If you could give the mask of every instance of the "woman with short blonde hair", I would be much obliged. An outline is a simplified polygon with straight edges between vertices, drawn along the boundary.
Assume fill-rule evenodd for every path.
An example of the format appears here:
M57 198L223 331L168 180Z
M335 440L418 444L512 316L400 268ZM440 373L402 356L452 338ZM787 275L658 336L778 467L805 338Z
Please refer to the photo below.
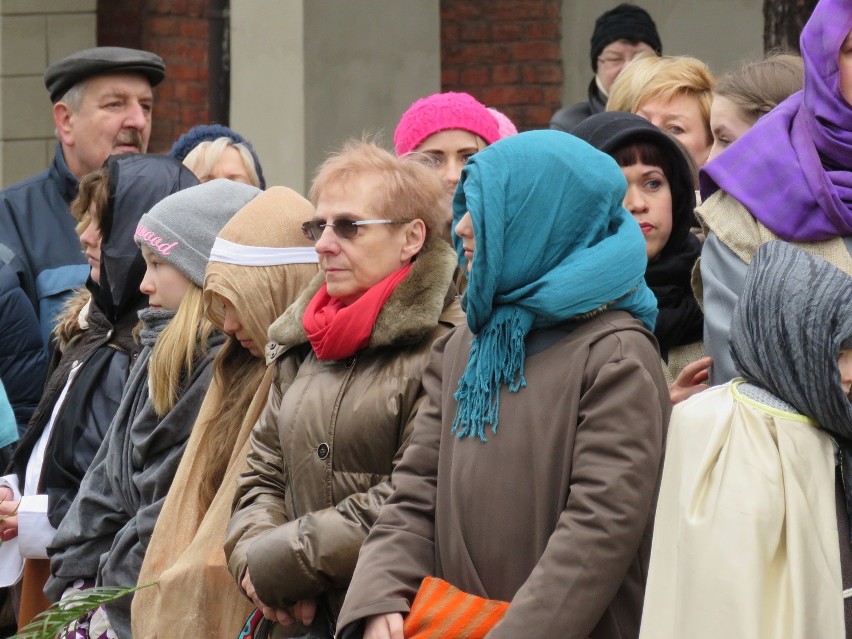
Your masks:
M678 56L656 56L649 55L639 57L626 66L612 86L606 110L635 113L651 121L654 125L679 139L689 151L698 166L702 166L706 162L713 140L710 124L710 112L716 80L708 66L697 58Z

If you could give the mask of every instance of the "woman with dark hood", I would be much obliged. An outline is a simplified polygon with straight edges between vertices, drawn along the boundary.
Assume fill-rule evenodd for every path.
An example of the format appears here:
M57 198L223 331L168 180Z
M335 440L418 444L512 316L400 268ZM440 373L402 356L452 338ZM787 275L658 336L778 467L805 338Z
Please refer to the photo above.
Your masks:
M138 290L145 271L145 263L132 235L142 214L168 195L198 183L190 171L175 160L156 155L133 155L111 156L102 168L81 180L80 194L71 206L83 223L90 220L80 236L92 269L85 289L69 302L69 310L57 325L58 348L43 396L12 460L13 473L1 490L5 492L0 514L13 514L0 522L1 552L18 556L25 561L22 604L19 619L22 626L35 614L49 605L41 592L49 571L46 548L76 495L82 479L96 453L118 407L129 372L141 348L133 336L138 310L147 306L147 298Z
M848 393L852 380L852 278L825 261L789 244L776 241L761 246L754 255L730 328L730 350L739 379L708 390L676 406L672 415L657 511L641 633L642 639L745 637L752 639L799 639L852 637L852 543L849 516L852 512L852 406Z
M614 158L629 182L623 204L639 224L646 241L648 263L645 273L645 280L657 299L659 313L653 330L659 344L667 380L671 384L686 365L702 356L703 315L694 297L691 286L691 272L700 254L701 246L697 237L689 232L694 220L693 211L695 205L694 172L686 154L675 140L642 117L624 112L607 112L591 116L571 132Z

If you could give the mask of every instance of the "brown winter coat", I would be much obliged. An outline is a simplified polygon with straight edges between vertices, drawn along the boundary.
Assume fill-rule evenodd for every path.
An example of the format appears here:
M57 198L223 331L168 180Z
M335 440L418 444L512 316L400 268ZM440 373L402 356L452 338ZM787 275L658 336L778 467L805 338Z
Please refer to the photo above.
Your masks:
M278 367L265 410L252 432L248 472L239 477L234 512L225 541L230 571L239 583L248 567L260 600L280 609L300 599L324 595L320 602L333 623L355 566L359 549L390 491L389 477L410 437L414 415L424 396L421 378L434 340L464 320L451 281L456 262L454 251L442 240L420 254L407 278L396 288L378 315L369 346L345 361L320 361L309 348L301 322L306 306L322 283L322 274L270 329L270 337L279 345L268 351ZM303 360L297 354L308 350Z
M395 489L363 548L338 624L344 637L361 635L361 620L370 615L391 612L406 613L423 577L437 576L473 595L512 602L505 617L488 635L489 639L509 638L612 639L638 636L656 495L670 405L653 336L624 311L607 312L580 323L532 332L528 337L524 373L527 385L517 393L501 390L498 433L486 428L487 443L450 433L457 407L453 395L468 360L472 335L465 327L456 330L436 343L431 364L422 378L428 396L418 416L413 439L392 478Z

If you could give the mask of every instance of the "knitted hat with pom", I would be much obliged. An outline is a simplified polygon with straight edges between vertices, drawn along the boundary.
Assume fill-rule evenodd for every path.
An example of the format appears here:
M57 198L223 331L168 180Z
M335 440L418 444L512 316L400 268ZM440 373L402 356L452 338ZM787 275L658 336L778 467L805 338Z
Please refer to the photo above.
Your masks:
M468 131L482 138L488 145L500 139L498 123L486 107L470 95L466 93L447 92L434 94L416 101L403 114L394 134L394 143L397 155L402 156L414 150L428 137L443 130L458 129Z

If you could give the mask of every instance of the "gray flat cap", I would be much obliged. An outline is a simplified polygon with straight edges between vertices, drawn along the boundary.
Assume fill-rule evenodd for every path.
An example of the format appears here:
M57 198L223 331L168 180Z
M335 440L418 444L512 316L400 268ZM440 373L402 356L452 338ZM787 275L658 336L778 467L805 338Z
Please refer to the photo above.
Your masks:
M159 84L165 77L165 65L162 59L155 54L147 51L120 47L97 47L74 53L65 58L50 65L44 73L44 81L53 103L58 102L69 89L82 80L95 75L107 73L138 73L144 75L153 87Z

